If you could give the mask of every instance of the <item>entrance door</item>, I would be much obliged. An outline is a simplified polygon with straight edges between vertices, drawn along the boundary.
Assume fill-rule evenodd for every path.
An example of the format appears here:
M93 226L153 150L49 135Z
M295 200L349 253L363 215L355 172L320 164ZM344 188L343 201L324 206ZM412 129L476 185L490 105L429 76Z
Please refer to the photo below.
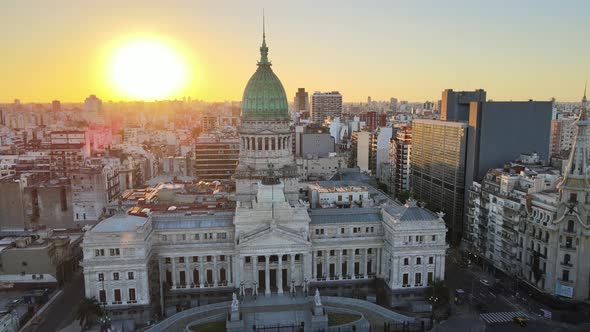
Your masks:
M282 284L283 290L288 289L291 282L288 278L287 275L288 275L287 271L288 271L287 269L283 269L282 272Z
M329 264L329 275L332 279L335 275L335 264Z
M360 273L359 274L360 268L360 264L359 262L355 262L354 271L355 275L359 275Z
M317 274L316 278L321 278L323 277L323 273L322 264L320 263L318 263L316 269L317 272L315 273Z
M277 289L277 270L275 269L271 269L270 272L270 283L271 291L276 291Z
M207 276L206 274L207 279L207 283L210 285L213 285L213 271L210 269L207 270Z
M185 286L186 284L186 276L185 271L180 271L180 284L181 286Z
M344 276L348 274L347 268L347 264L344 262L343 264L342 262L341 272L342 270L342 275Z
M166 282L169 286L172 285L172 272L168 270L166 272Z
M265 271L263 270L259 270L258 273L258 283L259 281L258 287L259 291L260 291L264 292L265 288Z
M220 272L219 279L219 280L221 283L225 283L227 281L226 278L226 272L225 268L221 268L219 272Z

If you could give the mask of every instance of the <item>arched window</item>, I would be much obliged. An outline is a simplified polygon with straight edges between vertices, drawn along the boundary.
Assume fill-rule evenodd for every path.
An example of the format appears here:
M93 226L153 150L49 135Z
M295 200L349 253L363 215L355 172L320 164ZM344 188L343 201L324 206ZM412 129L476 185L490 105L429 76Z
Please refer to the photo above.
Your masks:
M569 220L568 222L567 229L568 232L574 232L574 222L573 220Z
M564 257L564 264L570 264L571 258L570 254L565 254Z

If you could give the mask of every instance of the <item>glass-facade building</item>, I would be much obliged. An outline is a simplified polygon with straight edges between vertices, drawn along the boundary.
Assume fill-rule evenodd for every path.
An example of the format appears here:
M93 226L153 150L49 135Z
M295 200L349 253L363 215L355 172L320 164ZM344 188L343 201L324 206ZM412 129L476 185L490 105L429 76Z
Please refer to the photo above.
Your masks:
M441 211L445 213L444 218L449 229L448 235L451 243L457 243L461 237L463 226L465 183L465 162L468 124L464 122L458 122L418 119L412 122L412 134L411 183L413 196L420 201L424 201L429 209L433 211Z

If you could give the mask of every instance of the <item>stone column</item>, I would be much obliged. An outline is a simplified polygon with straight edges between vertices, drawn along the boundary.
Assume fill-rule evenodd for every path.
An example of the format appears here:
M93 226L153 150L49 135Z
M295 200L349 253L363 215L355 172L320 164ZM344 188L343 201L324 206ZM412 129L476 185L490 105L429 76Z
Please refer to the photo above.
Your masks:
M269 255L265 255L265 294L267 295L271 293L270 286L270 272L269 261L270 257Z
M253 276L252 280L253 284L255 281L257 284L256 288L261 285L258 284L258 273L257 269L258 261L258 256L253 256L251 257L252 267L252 272ZM257 289L254 288L254 283L253 285L253 292L257 293Z
M363 278L367 278L368 277L368 273L367 269L368 265L368 249L366 248L364 249L363 258Z
M213 281L214 287L217 287L218 285L218 280L217 259L217 255L214 255L213 258Z
M380 248L376 249L378 250L377 263L378 261L377 267L378 265L378 276L381 276L383 272L382 269L382 249Z
M238 265L236 269L236 277L234 280L235 285L238 286L240 285L243 280L244 282L244 257L240 255L236 261L238 262L236 264Z
M279 253L278 258L278 267L277 276L276 281L277 279L277 284L278 294L282 294L283 293L283 289L282 270L282 259L283 255Z
M185 275L186 287L189 288L191 287L192 281L192 271L190 267L189 256L185 257Z
M163 262L164 259L160 256L158 260L159 266L159 276L160 286L159 284L160 290L160 303L161 313L163 316L164 312L164 300L163 281L165 273L166 273L165 270ZM91 283L87 283L88 286Z
M199 271L200 287L203 288L204 286L204 282L205 278L204 273L205 275L204 262L205 256L199 256L199 261L200 265L199 267Z
M349 259L349 265L347 268L348 273L351 275L351 279L355 279L355 249L348 249Z
M327 279L329 279L329 255L330 251L328 250L324 250L324 264L323 268L324 272L324 277Z
M341 280L343 279L342 274L342 249L338 250L338 265L336 270L339 277L339 280Z
M290 254L290 262L289 273L288 271L289 278L288 282L291 286L291 280L294 280L295 278L295 254Z
M175 257L171 257L172 267L172 289L176 289L176 280L177 276L176 267L175 261L176 259Z
M311 254L312 260L312 274L311 279L315 280L317 277L317 260L315 252Z

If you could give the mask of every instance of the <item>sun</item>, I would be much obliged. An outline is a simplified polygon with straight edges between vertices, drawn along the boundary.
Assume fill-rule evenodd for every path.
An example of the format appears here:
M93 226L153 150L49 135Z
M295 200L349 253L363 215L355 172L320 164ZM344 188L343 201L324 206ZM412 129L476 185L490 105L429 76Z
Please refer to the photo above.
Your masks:
M152 100L169 98L186 84L186 76L187 70L186 65L179 53L171 46L159 40L139 39L124 43L113 51L110 63L110 80L115 89L125 96L131 98Z

